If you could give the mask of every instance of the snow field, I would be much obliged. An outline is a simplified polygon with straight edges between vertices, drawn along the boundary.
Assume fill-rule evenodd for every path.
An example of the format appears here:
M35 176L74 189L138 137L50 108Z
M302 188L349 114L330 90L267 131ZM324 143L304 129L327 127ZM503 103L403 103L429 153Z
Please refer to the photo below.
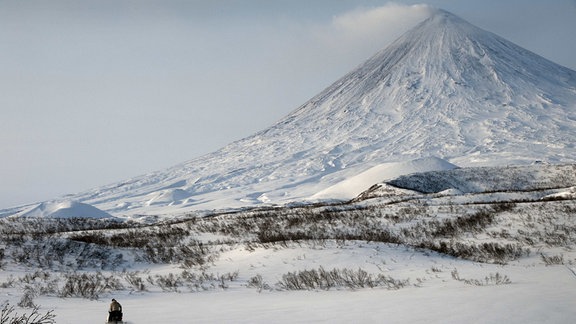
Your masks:
M567 323L575 319L574 294L576 287L576 277L566 265L547 266L536 256L502 266L476 263L395 245L357 242L339 246L332 242L324 246L295 246L272 249L257 249L251 252L239 247L224 253L207 271L220 273L238 271L241 276L229 288L198 292L162 292L155 288L147 292L119 291L94 300L73 298L39 297L35 301L46 309L55 309L57 323L101 323L105 317L110 298L115 298L123 304L126 321L130 323L381 323ZM363 268L370 272L383 272L395 278L410 278L410 286L396 290L382 288L342 289L303 291L287 291L247 288L245 280L256 274L261 274L270 285L284 272L316 268L320 266L331 267ZM454 280L450 274L455 268L461 278L480 279L497 272L510 278L512 284L477 286ZM164 274L182 271L181 268L171 266L151 267L150 274ZM16 304L19 292L3 290L3 299ZM24 269L1 272L3 282L8 274L17 275ZM564 252L566 260L576 261L575 252Z

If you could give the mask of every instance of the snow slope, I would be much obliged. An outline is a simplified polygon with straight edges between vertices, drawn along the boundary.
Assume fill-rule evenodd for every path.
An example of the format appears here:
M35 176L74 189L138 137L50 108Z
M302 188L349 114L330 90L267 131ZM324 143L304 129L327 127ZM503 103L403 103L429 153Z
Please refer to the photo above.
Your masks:
M552 163L569 162L576 160L576 72L553 63L496 35L478 28L447 12L440 10L380 52L271 127L249 137L230 144L215 152L165 170L74 195L72 199L93 205L117 216L182 213L187 211L232 208L303 201L310 198L348 198L358 189L348 190L345 181L383 163L399 163L434 156L459 166L523 164L541 160ZM0 215L15 214L23 209L0 211Z

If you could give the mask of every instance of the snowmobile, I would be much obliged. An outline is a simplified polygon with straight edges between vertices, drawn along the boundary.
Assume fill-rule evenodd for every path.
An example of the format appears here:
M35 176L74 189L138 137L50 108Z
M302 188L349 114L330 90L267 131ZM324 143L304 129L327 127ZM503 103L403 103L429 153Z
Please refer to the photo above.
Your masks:
M125 324L128 322L123 321L123 316L122 312L118 311L113 311L115 312L109 312L109 314L106 322L104 323L109 324Z

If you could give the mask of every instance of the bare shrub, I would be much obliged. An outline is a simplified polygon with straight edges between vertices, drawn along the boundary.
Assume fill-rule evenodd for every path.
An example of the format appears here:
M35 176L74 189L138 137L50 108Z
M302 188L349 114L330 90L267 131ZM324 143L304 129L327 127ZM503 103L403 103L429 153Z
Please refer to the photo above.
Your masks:
M217 288L226 289L229 287L229 282L236 280L238 276L238 272L229 273L222 275L210 274L205 272L197 273L188 270L184 270L180 275L171 273L163 275L148 276L148 282L159 287L164 291L174 292L178 292L180 287L187 286L192 291L199 291L212 290Z
M492 242L486 242L479 244L469 243L465 243L453 240L448 241L441 241L438 243L434 243L430 242L422 243L419 247L430 249L435 251L453 256L475 261L493 263L504 264L509 261L517 259L524 255L528 255L530 251L529 249L525 249L519 244Z
M18 306L24 308L32 308L36 307L36 304L34 304L35 292L30 286L26 286L24 290L24 294L23 295L18 303Z
M108 291L120 290L124 288L118 279L113 276L106 276L99 272L90 274L86 273L78 274L80 273L68 273L65 275L66 281L60 292L60 297L80 297L90 299L98 299L101 294Z
M389 289L399 289L409 284L409 280L398 280L381 274L375 275L370 274L362 269L355 270L347 269L339 269L335 268L329 271L325 270L322 266L318 269L306 270L295 272L289 272L283 275L281 280L277 284L281 289L294 290L309 290L320 289L327 290L340 287L353 289L364 288L385 287Z
M256 288L259 293L263 290L271 290L271 288L265 281L264 283L263 277L259 274L257 274L257 275L249 279L247 283L247 287L252 288Z
M164 291L171 292L178 292L178 288L183 285L181 277L179 275L175 275L172 273L165 275L156 275L153 277L149 277L149 282L153 283Z
M217 275L212 273L208 273L204 272L198 273L186 270L184 270L180 276L183 283L192 291L201 291L217 289L217 288L226 289L229 287L229 283L236 280L239 276L239 272L237 271L221 275Z
M491 273L482 280L476 279L465 279L461 278L457 270L455 268L451 273L453 279L459 281L463 282L470 285L481 286L497 285L512 284L511 280L506 275L502 275L499 273Z
M563 265L564 263L564 256L561 254L548 256L542 253L541 254L541 258L543 262L544 262L546 266L557 265Z
M0 283L0 288L11 288L15 287L16 281L16 279L11 275L9 275L5 282Z
M135 290L140 291L146 291L146 287L142 278L139 271L136 271L132 272L124 272L123 275L124 278Z
M471 215L465 216L459 216L453 219L447 219L437 226L434 233L432 233L433 236L448 237L454 237L466 232L479 232L494 222L495 212L494 210L482 209Z
M51 324L56 323L55 320L56 315L53 314L53 310L48 311L43 314L39 313L39 306L34 306L31 312L27 314L25 313L20 315L15 312L15 307L8 303L4 303L0 312L0 324Z
M66 239L50 238L38 238L28 240L12 247L11 252L12 259L17 263L29 266L38 267L46 269L52 269L58 266L64 266L66 267L75 266L75 269L81 269L85 267L97 267L102 269L115 267L123 262L122 258L118 259L118 254L115 253L108 247Z

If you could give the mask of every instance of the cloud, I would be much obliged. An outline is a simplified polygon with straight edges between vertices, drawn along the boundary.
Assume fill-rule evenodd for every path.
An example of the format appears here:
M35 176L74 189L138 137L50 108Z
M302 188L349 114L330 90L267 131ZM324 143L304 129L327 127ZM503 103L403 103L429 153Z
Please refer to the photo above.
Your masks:
M377 7L361 7L333 16L330 20L320 23L306 24L300 27L299 36L290 44L294 47L284 52L285 57L289 57L292 62L304 64L311 70L315 70L326 76L325 83L335 80L390 44L394 40L423 20L430 16L435 9L427 5L402 5L394 3L390 3Z
M328 44L335 46L353 46L362 47L372 44L386 44L398 37L404 32L429 16L434 9L426 4L408 5L404 5L393 3L389 3L383 6L372 8L359 8L334 17L329 27L318 34L319 38Z
M298 80L297 82L289 82L291 89L307 93L308 98L300 97L301 100L308 99L339 78L384 48L401 35L428 17L435 9L427 5L402 5L394 3L389 3L378 7L359 7L315 22L299 21L290 21L282 26L282 30L276 30L282 37L271 36L269 44L272 52L267 61L268 69L275 71L274 75L278 75L285 79ZM282 43L277 47L276 39L281 39Z
M407 6L394 3L389 3L383 6L369 9L363 8L354 10L334 17L332 23L333 27L337 30L352 36L361 37L367 35L373 35L379 32L386 31L397 28L398 25L412 24L415 20L419 20L430 14L432 8L427 5L422 4Z

